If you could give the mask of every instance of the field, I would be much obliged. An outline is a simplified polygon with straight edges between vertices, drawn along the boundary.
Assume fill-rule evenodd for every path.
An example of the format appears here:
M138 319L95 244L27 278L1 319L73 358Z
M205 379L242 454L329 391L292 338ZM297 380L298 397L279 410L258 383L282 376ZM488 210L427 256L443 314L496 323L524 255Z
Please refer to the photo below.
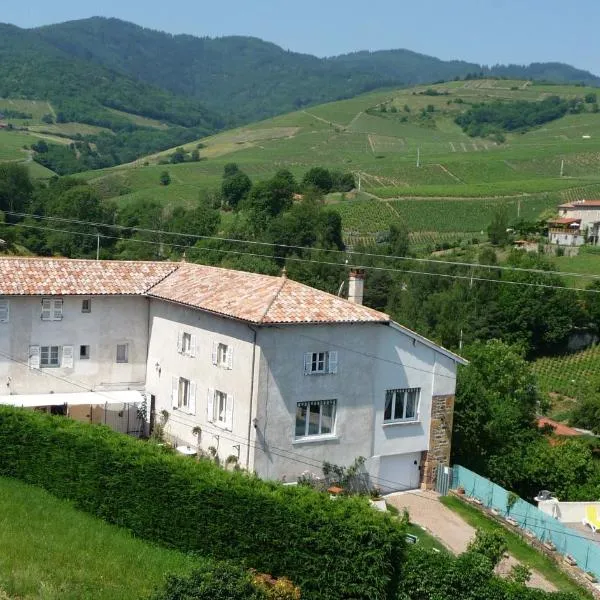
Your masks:
M582 114L570 115L523 134L507 134L505 143L467 136L453 121L471 102L518 99L539 100L556 93L565 98L583 97L590 89L574 86L533 85L529 82L484 80L451 83L371 93L348 100L321 105L238 128L184 145L191 152L200 143L201 162L176 165L164 164L172 150L140 159L132 164L82 175L103 190L104 195L125 203L141 197L157 199L165 205L194 203L199 191L219 188L224 165L234 161L255 180L272 176L277 169L286 168L299 178L315 164L353 173L363 193L359 199L333 201L330 206L341 213L346 237L370 236L386 228L391 219L404 219L412 233L433 236L482 236L498 206L506 209L511 218L536 219L540 214L567 199L600 196L600 113L592 113L589 107ZM173 181L165 190L159 187L159 174L167 168ZM104 191L118 189L113 197Z
M580 352L554 357L547 357L539 359L533 363L533 369L538 378L540 388L544 392L565 397L573 401L579 401L597 392L600 387L600 344ZM567 407L560 405L559 409Z
M42 490L13 480L0 478L0 591L5 591L9 596L23 600L79 600L87 598L98 600L131 600L147 598L150 592L161 584L166 573L185 573L197 564L196 559L178 552L159 548L136 539L123 530L75 510L69 503L59 500Z

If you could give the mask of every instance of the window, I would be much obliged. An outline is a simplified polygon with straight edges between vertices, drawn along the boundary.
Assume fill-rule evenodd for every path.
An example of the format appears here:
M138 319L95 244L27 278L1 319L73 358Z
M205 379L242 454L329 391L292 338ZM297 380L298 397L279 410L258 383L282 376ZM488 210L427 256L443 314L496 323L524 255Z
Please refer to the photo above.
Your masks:
M82 302L82 313L91 313L91 299L83 299Z
M9 300L0 298L0 323L8 322L9 320Z
M80 351L79 356L81 360L85 360L90 358L90 346L88 345L81 345L80 347Z
M119 363L128 363L128 344L119 344L118 346L117 344L117 349L116 362Z
M214 389L209 389L207 401L207 420L225 429L232 430L232 422L234 399L233 395Z
M53 367L60 367L60 346L41 346L40 351L40 367L44 368Z
M173 409L193 415L195 415L196 407L196 384L192 381L182 377L172 377L172 405Z
M180 377L178 387L178 409L187 409L189 405L190 381Z
M296 438L334 434L337 400L323 400L317 401L301 402L297 404L295 435Z
M386 394L384 416L384 422L414 421L418 421L419 412L420 388L404 389L388 390Z
M213 345L213 364L222 368L232 369L233 352L233 348L223 343L216 343L216 341Z
M196 336L186 332L180 331L178 334L178 341L177 341L179 353L188 356L193 357L195 356L196 340Z
M324 351L320 352L305 353L304 358L304 371L305 375L324 374L333 374L337 373L338 357L338 353L333 351L329 352Z
M57 321L62 320L63 316L63 299L54 299L44 298L42 301L42 306L41 319L47 321Z

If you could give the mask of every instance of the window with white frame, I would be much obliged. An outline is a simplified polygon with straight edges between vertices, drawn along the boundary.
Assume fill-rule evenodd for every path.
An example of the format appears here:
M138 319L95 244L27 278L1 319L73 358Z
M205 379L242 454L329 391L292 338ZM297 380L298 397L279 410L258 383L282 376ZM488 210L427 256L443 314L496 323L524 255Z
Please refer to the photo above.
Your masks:
M405 389L386 390L384 417L384 422L388 423L393 422L404 422L417 421L419 417L420 388L409 388Z
M186 378L180 377L172 377L172 405L173 409L193 415L195 415L196 407L196 383Z
M118 344L117 347L116 358L116 362L119 363L128 363L128 344Z
M232 430L232 424L234 400L233 395L215 389L209 388L207 402L207 420L225 429Z
M63 316L63 299L42 298L42 304L41 319L45 321L58 321L62 320Z
M222 368L228 369L232 369L233 353L233 348L227 344L215 342L213 345L213 353L212 358L213 364Z
M338 359L338 353L335 351L321 351L319 352L313 352L305 353L304 358L304 375L333 374L337 373Z
M9 321L9 300L6 298L0 298L0 323L5 323Z
M178 352L186 356L194 357L196 352L196 336L188 332L180 331L178 334Z
M60 359L61 355L61 346L40 346L40 367L43 368L56 367L60 367L61 365Z
M295 431L295 437L300 438L312 436L320 436L333 435L335 431L335 427L336 409L337 401L333 399L331 400L309 401L297 403Z

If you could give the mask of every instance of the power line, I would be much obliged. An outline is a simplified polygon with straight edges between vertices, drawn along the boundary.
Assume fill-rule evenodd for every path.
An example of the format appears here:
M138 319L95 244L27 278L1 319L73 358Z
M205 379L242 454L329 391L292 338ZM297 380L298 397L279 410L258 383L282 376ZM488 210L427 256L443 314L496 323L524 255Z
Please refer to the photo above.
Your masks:
M287 260L295 262L316 264L346 268L351 268L375 271L403 273L407 274L438 277L448 279L462 280L502 284L537 288L552 289L600 294L600 289L581 288L538 283L503 280L465 275L456 275L387 267L381 267L324 261L289 256L271 255L232 250L225 250L210 248L200 248L192 246L168 243L169 246L187 251L204 252L214 252L224 254L231 254L274 259ZM52 228L21 223L5 223L9 226L56 232L95 238L110 239L136 243L149 244L163 247L166 243L149 240L141 240L133 238L125 238L118 236L112 236Z
M307 251L317 251L337 254L413 262L429 264L447 265L503 271L509 271L584 278L600 279L600 275L538 269L500 265L491 265L479 263L471 263L456 261L449 261L372 253L333 249L328 249L250 240L244 240L214 236L207 236L153 229L94 222L26 213L3 211L7 214L19 217L55 221L93 227L110 228L128 231L177 236L200 240L242 244ZM87 234L96 237L99 234ZM110 237L101 235L99 237ZM175 244L164 242L170 245Z

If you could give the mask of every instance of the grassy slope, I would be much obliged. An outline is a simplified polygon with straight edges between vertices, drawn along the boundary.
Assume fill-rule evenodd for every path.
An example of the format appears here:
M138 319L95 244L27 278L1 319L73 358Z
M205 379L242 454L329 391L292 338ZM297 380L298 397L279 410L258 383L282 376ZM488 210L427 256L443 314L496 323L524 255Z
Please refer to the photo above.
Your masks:
M135 539L125 531L76 510L68 503L57 499L44 491L13 480L0 478L0 589L22 600L79 600L87 598L97 600L130 600L146 598L152 589L160 585L167 572L187 572L197 563L196 559L174 551L163 549Z
M600 114L571 115L529 133L508 135L506 144L498 145L488 139L468 138L452 120L470 102L510 99L537 100L554 93L568 98L583 96L588 89L574 86L545 86L513 81L477 81L442 84L432 87L447 95L433 96L421 95L425 87L374 93L289 114L203 139L202 162L180 165L158 165L158 161L169 156L167 151L129 165L83 175L88 179L110 186L112 180L125 183L127 193L118 200L124 202L139 196L158 196L166 204L194 201L198 189L218 188L224 164L235 161L254 179L270 177L278 168L288 168L298 177L315 164L361 174L362 189L390 202L362 201L333 203L332 207L343 214L345 229L368 234L385 228L390 219L400 215L414 231L452 231L475 234L488 224L500 200L516 218L518 196L523 197L522 216L535 219L542 210L554 206L573 193L588 195L600 190L597 162L600 151ZM429 104L434 105L435 128L426 127L419 123L418 112ZM159 175L166 167L174 181L165 191L158 192ZM457 199L453 204L415 204L411 198ZM377 107L383 103L389 108L387 113L366 114L367 109ZM417 153L420 148L421 167L416 166ZM458 203L463 198L472 198L471 204ZM563 179L559 177L563 159L565 163ZM197 147L195 142L185 146L188 151ZM407 198L404 204L394 198ZM393 105L398 112L389 112Z
M588 594L557 568L552 560L533 548L517 535L504 529L501 525L486 516L476 509L467 505L459 499L448 496L440 499L444 505L455 512L473 527L489 531L500 531L506 538L509 552L518 560L528 567L538 571L561 591L574 593L581 598L591 598Z

